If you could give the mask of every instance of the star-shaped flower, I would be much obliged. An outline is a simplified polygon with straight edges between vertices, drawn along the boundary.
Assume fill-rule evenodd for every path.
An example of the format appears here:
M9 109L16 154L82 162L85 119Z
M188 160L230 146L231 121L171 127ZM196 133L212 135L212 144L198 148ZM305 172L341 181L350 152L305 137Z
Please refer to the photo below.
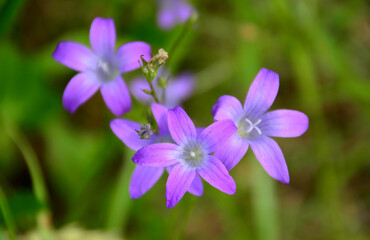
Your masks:
M135 151L145 146L155 143L173 143L173 141L169 131L167 119L168 109L160 104L153 103L151 106L152 111L159 128L159 135L154 134L148 139L141 139L136 130L140 129L140 124L129 120L121 119L113 119L110 124L112 130L116 135L126 146ZM129 188L130 198L136 199L140 197L148 191L159 179L162 176L165 169L170 173L172 169L171 167L154 167L137 165L132 175ZM203 184L199 176L193 179L193 181L187 191L193 195L200 196L203 194Z
M136 69L141 66L138 61L143 54L145 60L149 60L151 49L148 44L140 41L132 42L123 45L115 52L116 31L113 19L106 19L98 17L93 20L90 30L90 42L92 49L78 43L67 41L59 43L53 54L53 58L60 63L70 68L80 72L71 79L66 88L63 95L63 104L66 109L72 113L76 111L78 107L86 101L96 92L100 89L103 98L110 111L118 116L123 114L131 109L131 98L127 87L121 75L123 73Z
M252 84L248 93L243 107L238 99L232 96L225 95L220 97L212 109L212 113L216 121L228 119L232 120L239 129L237 131L224 146L216 151L214 156L222 160L228 170L230 170L240 161L247 151L249 145L250 145L256 157L268 174L275 179L283 183L288 184L290 180L287 166L282 151L276 142L269 137L296 137L301 135L307 130L309 122L307 116L301 112L297 111L284 109L271 111L266 113L274 101L278 91L279 85L279 78L278 74L267 69L261 69Z
M137 151L132 159L136 163L143 166L156 167L160 168L167 167L173 167L167 180L166 191L167 207L172 208L178 203L194 180L200 176L211 185L228 194L234 194L236 189L235 183L225 167L219 159L211 154L233 135L237 130L232 121L228 120L219 121L215 122L198 134L192 121L183 109L177 106L172 110L168 110L168 125L169 131L175 143L157 143L145 146Z

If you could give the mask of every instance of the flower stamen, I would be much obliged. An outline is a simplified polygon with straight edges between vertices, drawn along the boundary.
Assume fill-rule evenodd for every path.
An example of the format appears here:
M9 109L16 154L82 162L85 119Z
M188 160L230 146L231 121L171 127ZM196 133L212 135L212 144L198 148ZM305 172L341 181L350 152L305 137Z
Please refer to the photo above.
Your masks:
M249 134L254 128L258 133L260 136L262 133L258 126L257 126L260 122L261 124L261 119L259 119L254 123L247 118L245 118L245 120L249 125L248 129L246 129L246 133Z
M107 75L111 73L111 70L108 63L104 61L100 60L98 63L98 68L102 70L106 75L107 73Z

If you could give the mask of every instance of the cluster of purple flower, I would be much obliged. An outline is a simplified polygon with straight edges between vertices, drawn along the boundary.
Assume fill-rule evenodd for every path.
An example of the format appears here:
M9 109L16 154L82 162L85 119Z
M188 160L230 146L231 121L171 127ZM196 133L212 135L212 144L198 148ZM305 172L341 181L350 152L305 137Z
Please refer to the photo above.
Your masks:
M215 122L206 128L197 128L184 110L177 105L192 93L193 78L185 74L165 87L159 87L157 78L153 79L154 90L165 96L165 104L151 103L151 109L159 130L154 132L147 126L125 119L115 119L111 121L111 129L124 144L136 152L132 159L137 165L132 176L129 190L131 198L139 198L157 182L165 170L169 173L166 186L167 208L173 208L186 192L199 196L203 194L202 178L212 186L228 194L235 194L236 185L229 172L242 159L250 145L259 162L269 175L283 183L288 184L290 180L287 166L281 149L271 137L298 137L308 129L308 117L301 112L290 110L277 110L266 113L274 101L278 91L279 83L278 73L265 69L261 69L250 88L243 107L235 97L225 95L220 97L212 109ZM74 42L61 42L53 54L55 60L79 72L68 84L63 95L63 106L72 113L100 88L104 101L114 115L120 116L131 109L131 101L128 89L120 74L139 68L145 61L137 62L141 55L146 62L150 59L150 46L143 42L133 42L123 45L114 53L116 34L113 19L96 18L93 22L90 31L90 42L93 50ZM149 83L142 79L138 79L131 84L134 96L144 102L150 102L151 98L140 90L148 87ZM159 71L161 75L168 76L167 72Z

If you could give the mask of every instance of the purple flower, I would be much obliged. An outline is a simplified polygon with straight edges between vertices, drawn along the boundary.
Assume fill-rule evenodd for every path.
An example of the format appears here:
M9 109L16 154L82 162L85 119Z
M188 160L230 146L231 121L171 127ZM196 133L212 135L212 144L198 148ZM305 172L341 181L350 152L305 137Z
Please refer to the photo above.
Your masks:
M63 97L63 104L66 109L72 113L74 113L78 107L86 101L100 88L102 96L107 106L114 114L118 116L123 114L131 109L131 99L126 85L121 76L122 73L136 69L140 67L138 61L143 54L146 60L150 60L150 46L146 43L137 41L125 44L118 48L117 52L114 51L116 38L116 33L113 19L105 19L97 17L92 23L90 30L90 42L92 50L85 46L78 43L67 41L59 43L53 54L53 58L57 61L70 68L80 72L71 79L64 92Z
M177 106L172 110L168 110L168 123L169 131L175 143L157 143L146 146L138 150L132 159L137 164L150 167L173 167L169 175L166 186L166 191L167 207L172 208L178 203L194 180L200 176L211 185L228 194L234 194L236 187L234 181L221 161L216 157L210 154L220 147L221 144L226 141L235 133L237 129L231 120L218 121L206 128L199 134L198 134L192 121L183 109Z
M277 73L266 69L261 69L252 84L247 95L243 108L239 100L232 96L225 95L220 97L212 109L212 113L216 121L228 119L232 120L238 128L237 131L224 146L216 151L214 155L222 160L228 170L230 170L240 161L247 151L249 145L250 145L256 157L268 174L275 179L283 183L288 184L290 180L287 166L282 151L276 142L269 137L296 137L301 135L308 129L308 117L301 112L297 111L284 109L271 111L266 113L274 101L278 91L279 85L279 77Z
M164 142L172 143L173 141L168 129L167 116L168 109L160 104L153 103L151 106L154 117L155 118L159 128L159 135L151 135L149 139L141 139L137 132L135 130L140 130L140 124L128 120L120 119L112 120L110 124L112 130L121 141L128 147L135 151L136 151L144 146L155 143ZM136 199L140 197L148 191L158 180L162 175L164 171L165 167L153 167L137 165L132 175L130 183L129 191L131 198ZM203 185L199 176L195 178L190 186L187 190L193 195L200 196L203 194ZM167 167L166 170L171 173L171 167Z
M157 77L153 80L152 84L155 91L160 100L163 98L163 94L165 93L164 100L164 105L169 108L172 108L179 105L192 94L194 87L194 77L189 73L180 74L177 78L171 79L168 73L163 73L162 67L158 72ZM131 83L130 88L133 95L139 102L149 103L153 102L153 97L143 92L142 89L146 89L150 90L149 84L146 79L142 78L137 78ZM158 86L158 77L164 77L167 79L169 79L165 90Z
M160 9L157 16L157 21L159 26L164 30L168 30L173 28L176 24L185 22L190 16L193 11L193 7L185 0L159 0L159 7Z

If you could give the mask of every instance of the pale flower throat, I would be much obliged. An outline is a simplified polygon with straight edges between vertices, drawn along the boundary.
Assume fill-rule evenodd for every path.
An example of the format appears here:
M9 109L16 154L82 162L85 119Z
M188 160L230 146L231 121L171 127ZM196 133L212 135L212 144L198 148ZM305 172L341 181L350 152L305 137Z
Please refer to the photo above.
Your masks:
M262 133L262 132L258 126L261 122L261 119L259 119L253 123L249 118L245 117L240 120L237 133L243 138L249 138L261 135Z
M181 159L183 160L183 164L189 167L194 168L200 167L202 165L207 154L206 154L203 146L196 142L190 142L185 145L182 150Z
M115 61L105 61L101 59L98 61L97 68L97 73L100 78L101 79L106 82L108 82L115 79L118 75L119 73L118 68L114 62Z

